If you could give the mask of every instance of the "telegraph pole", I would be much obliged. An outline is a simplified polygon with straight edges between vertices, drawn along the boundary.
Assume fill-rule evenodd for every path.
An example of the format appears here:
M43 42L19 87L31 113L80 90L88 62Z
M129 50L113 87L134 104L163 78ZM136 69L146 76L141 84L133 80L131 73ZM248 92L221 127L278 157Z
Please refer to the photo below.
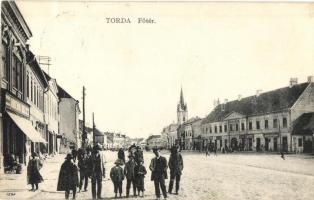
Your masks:
M83 143L82 145L85 149L87 145L86 143L86 140L87 136L85 128L85 94L86 96L85 92L85 88L83 85L83 128L82 139L83 139L82 143Z
M95 128L94 117L94 113L93 111L92 116L93 130L93 141L94 147L96 145L95 138Z

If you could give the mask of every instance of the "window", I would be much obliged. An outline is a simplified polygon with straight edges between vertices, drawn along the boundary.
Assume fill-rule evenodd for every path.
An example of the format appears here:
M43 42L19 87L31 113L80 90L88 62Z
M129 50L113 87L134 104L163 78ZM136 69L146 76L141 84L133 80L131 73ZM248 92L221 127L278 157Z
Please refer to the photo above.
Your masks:
M259 130L260 128L260 121L256 121L256 129Z
M3 72L3 76L5 77L2 77L6 80L8 80L9 74L9 60L8 60L10 56L10 54L8 46L6 44L2 43L2 60Z
M273 128L278 128L278 120L277 119L273 119Z
M208 132L208 128L206 126L206 134Z
M264 123L265 129L268 129L269 128L268 124L268 120L265 120Z
M227 125L224 125L224 132L227 132Z
M26 81L27 87L27 98L29 98L29 84L30 86L29 81L29 74L27 71L27 81L26 79L27 83Z
M210 125L210 129L209 130L211 134L212 132L212 127Z
M23 81L22 77L23 79L22 74L22 64L19 59L16 59L16 85L18 90L21 91L22 91L22 79Z
M241 130L243 131L245 128L244 123L241 123Z
M217 133L217 126L215 126L214 129L215 133Z
M233 131L233 125L231 123L229 126L229 130L232 131Z
M249 125L249 130L252 130L252 122L250 120Z
M183 117L183 122L185 122L185 117Z
M298 138L298 147L302 147L302 138Z
M283 119L283 128L287 128L287 118L285 116Z
M33 103L33 78L31 76L31 100Z
M219 131L221 134L222 130L222 125L220 125L219 127Z
M13 83L13 87L17 88L17 78L16 74L17 76L16 63L16 59L17 59L15 55L13 55L12 60L12 73L13 77L11 78L13 78L12 83Z
M236 131L239 131L239 124L236 124Z

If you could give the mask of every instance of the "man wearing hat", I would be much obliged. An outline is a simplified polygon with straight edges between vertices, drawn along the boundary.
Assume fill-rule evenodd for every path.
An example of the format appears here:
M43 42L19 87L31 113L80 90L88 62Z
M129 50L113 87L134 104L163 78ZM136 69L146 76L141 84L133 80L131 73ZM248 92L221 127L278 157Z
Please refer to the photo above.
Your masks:
M79 184L78 173L78 169L76 165L73 161L73 157L72 154L67 154L65 161L62 165L60 171L58 180L57 191L65 191L65 199L68 199L71 189L73 192L73 199L75 199L76 195L76 190Z
M126 197L129 197L129 193L131 185L132 182L133 188L133 195L136 196L136 184L135 175L134 171L136 164L134 160L134 158L132 154L131 154L128 156L129 160L125 165L124 171L124 175L125 175L127 180L126 191Z
M175 179L176 183L176 187L175 190L176 190L175 194L177 195L179 190L180 185L180 181L182 173L183 167L183 160L182 156L178 151L177 147L175 146L174 145L171 149L171 154L169 160L170 176L169 189L168 191L171 195L172 191L174 182Z
M93 153L91 157L92 169L91 177L92 189L92 198L95 199L96 199L96 193L97 195L97 199L102 199L101 195L102 187L102 177L105 177L105 158L102 152L101 151L101 147L98 143L97 145L95 145L93 149ZM96 184L97 186L97 191L96 188Z
M158 148L154 148L153 151L155 155L155 158L152 159L149 167L152 172L151 179L153 182L154 180L155 192L156 196L158 200L160 199L160 188L161 188L163 196L166 200L167 196L167 193L165 183L165 179L167 179L167 171L168 165L167 167L167 162L166 158L160 155L160 151Z

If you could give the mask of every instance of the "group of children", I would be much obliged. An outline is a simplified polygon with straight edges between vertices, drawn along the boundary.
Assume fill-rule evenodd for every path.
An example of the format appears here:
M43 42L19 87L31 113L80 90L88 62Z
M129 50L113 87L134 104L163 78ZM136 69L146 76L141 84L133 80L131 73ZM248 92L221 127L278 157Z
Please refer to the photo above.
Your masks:
M136 196L144 197L144 190L145 192L144 184L144 180L145 176L147 173L145 166L143 164L144 162L142 158L137 159L135 162L133 154L132 156L132 154L128 156L129 160L125 163L124 170L122 167L124 163L122 159L117 159L115 163L115 166L112 167L110 173L110 177L114 185L114 191L116 199L118 196L118 191L119 193L119 197L123 196L122 195L122 189L123 181L126 177L127 182L126 191L126 197L129 197L129 193L131 184L133 185L133 195Z

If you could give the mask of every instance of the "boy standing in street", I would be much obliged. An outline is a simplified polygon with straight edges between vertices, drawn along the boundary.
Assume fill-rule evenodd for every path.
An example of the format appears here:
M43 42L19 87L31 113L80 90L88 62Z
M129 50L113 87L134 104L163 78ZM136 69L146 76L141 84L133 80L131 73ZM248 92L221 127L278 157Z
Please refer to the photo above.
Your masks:
M123 165L123 161L121 159L117 159L115 163L115 166L111 168L110 175L110 177L114 185L114 188L115 198L117 198L117 193L119 189L119 195L121 198L122 194L122 181L124 180L124 176L122 167L119 165Z
M133 188L133 195L136 196L136 186L135 175L134 171L136 164L132 155L129 155L129 160L125 165L124 171L124 175L125 175L127 180L126 191L126 197L129 197L129 193L131 185L132 182Z
M144 159L140 158L138 160L139 164L135 166L135 175L136 183L138 191L138 195L140 196L140 192L142 192L141 198L142 197L144 197L144 190L145 192L144 184L144 180L145 176L147 173L145 166L143 166L144 161L142 160Z

